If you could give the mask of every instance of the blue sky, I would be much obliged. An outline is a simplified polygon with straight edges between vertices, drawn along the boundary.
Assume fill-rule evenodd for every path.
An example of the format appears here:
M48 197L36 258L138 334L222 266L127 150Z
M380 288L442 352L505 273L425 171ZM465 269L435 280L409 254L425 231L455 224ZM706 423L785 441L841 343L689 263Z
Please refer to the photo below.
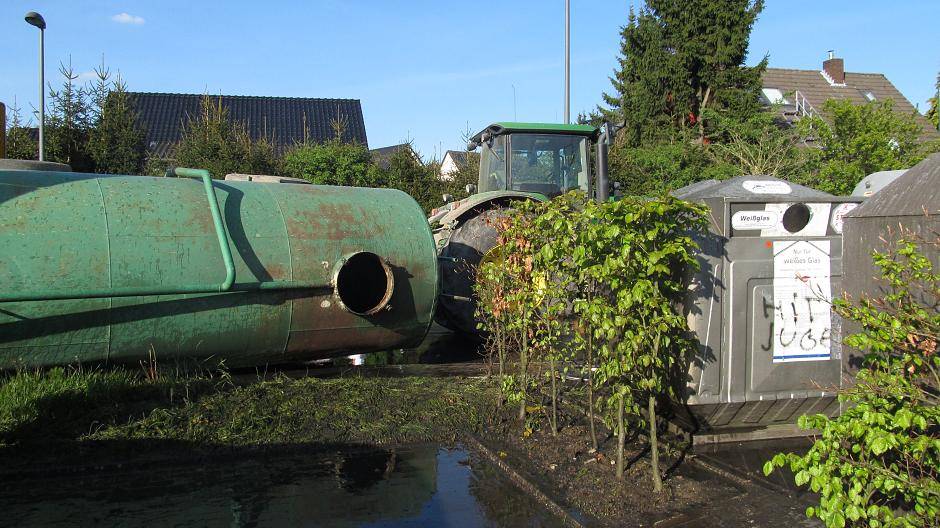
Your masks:
M131 90L244 95L356 98L362 101L370 148L412 139L426 158L461 145L461 133L468 128L476 131L494 120L557 121L563 120L563 0L520 0L504 2L329 0L286 2L266 1L4 0L0 5L0 101L28 108L37 102L37 30L23 22L25 11L38 10L49 24L46 34L47 79L58 83L55 67L70 56L76 72L90 72L104 58L109 68L120 71ZM846 71L883 73L923 112L940 68L940 0L833 0L829 1L769 0L752 34L749 64L769 53L771 67L818 69L828 48L845 58ZM631 2L622 0L572 0L572 115L592 109L610 86L608 78L616 63L619 34Z

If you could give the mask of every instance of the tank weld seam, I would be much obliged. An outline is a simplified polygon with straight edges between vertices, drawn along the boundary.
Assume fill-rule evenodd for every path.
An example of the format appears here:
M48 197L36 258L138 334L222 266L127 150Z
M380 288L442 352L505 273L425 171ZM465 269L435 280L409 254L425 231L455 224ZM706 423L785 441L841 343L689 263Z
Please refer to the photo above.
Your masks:
M113 272L111 262L111 238L107 205L101 186L101 182L100 178L95 178L96 185L101 199L101 204L104 217L105 237L107 250L106 255L108 266L108 288L113 290ZM110 361L111 355L111 340L112 342L111 329L110 313L113 306L113 298L108 296L108 311L109 317L107 323L106 356Z
M293 266L293 259L290 233L287 227L286 218L284 214L279 201L276 196L272 191L270 187L264 187L265 192L267 193L275 204L283 226L285 239L287 245L288 255L288 281L294 281ZM294 299L288 299L289 307L287 311L287 332L284 339L283 354L287 354L290 344L290 336L293 332L293 319Z

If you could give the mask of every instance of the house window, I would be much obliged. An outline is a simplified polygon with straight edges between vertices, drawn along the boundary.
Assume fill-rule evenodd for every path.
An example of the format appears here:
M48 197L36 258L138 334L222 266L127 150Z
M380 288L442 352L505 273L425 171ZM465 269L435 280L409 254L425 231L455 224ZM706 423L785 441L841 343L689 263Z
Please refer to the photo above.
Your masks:
M784 96L782 91L777 88L762 88L762 91L767 104L778 104L787 105L792 104Z
M874 102L877 99L873 92L869 90L865 90L867 91L862 91L862 95L870 102Z

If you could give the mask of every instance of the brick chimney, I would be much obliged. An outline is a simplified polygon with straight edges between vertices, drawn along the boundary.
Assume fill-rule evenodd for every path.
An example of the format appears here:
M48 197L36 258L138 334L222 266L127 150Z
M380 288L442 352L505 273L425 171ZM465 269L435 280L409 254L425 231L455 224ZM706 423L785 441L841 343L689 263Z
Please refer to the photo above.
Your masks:
M842 58L838 58L834 57L834 50L828 50L828 59L823 62L823 70L833 84L845 84L845 79L844 62Z

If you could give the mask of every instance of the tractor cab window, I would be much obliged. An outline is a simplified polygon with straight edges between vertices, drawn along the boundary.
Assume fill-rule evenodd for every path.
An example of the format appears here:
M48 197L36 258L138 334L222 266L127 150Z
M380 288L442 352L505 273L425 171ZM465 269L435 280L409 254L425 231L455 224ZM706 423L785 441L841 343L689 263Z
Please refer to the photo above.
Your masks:
M479 192L506 190L506 136L499 136L484 144L481 156L480 171Z
M572 190L579 190L589 193L589 179L586 137L555 134L511 134L509 144L511 149L510 168L510 190L540 193L550 198Z

